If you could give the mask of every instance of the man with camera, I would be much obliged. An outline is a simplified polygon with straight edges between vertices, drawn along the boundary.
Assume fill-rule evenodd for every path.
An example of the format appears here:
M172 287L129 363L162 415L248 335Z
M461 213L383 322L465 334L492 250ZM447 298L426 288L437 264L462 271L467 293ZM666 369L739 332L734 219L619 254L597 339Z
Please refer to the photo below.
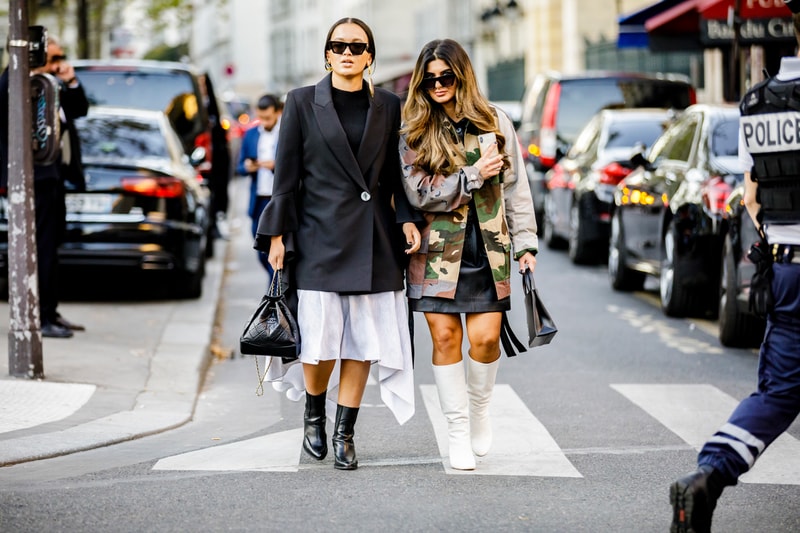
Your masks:
M61 153L54 163L46 164L35 164L33 169L36 227L36 238L41 332L43 337L68 338L73 336L73 331L86 329L67 320L57 312L58 298L58 247L63 237L66 221L64 179L68 180L78 189L85 188L85 183L80 163L81 156L78 136L73 123L76 118L87 115L89 104L72 67L67 61L63 50L57 40L52 37L48 39L46 64L31 69L31 74L43 73L52 75L58 80L60 107L58 111L61 123ZM8 182L8 119L9 91L8 68L0 77L0 161L0 189L6 190Z

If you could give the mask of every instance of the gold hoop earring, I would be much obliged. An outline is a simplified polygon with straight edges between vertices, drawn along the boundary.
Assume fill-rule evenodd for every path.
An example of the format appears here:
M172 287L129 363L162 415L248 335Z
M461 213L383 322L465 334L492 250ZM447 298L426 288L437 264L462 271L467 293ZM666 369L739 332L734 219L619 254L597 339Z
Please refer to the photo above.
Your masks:
M368 74L368 85L371 97L372 96L374 96L374 85L372 77L373 71L374 73L374 68L373 63L370 63L367 70Z
M326 72L332 72L332 67L331 63L326 61L324 65L324 68Z

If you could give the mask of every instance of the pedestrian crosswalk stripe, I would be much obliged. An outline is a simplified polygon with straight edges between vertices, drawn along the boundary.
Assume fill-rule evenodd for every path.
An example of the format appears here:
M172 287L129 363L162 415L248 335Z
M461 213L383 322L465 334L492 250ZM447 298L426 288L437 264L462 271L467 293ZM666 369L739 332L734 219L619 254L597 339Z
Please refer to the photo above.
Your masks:
M558 477L583 477L569 461L547 430L531 412L509 385L500 384L495 386L490 408L490 415L493 432L493 445L488 455L477 458L477 468L472 471L460 471L451 469L447 460L448 450L448 441L446 421L441 411L435 385L421 385L420 388L426 409L433 426L439 449L445 469L448 474L496 475Z
M159 460L152 470L209 471L255 471L296 472L299 467L303 429L299 428L282 432L190 452Z
M707 440L724 424L739 402L715 387L707 384L616 384L611 386L693 447L699 451ZM800 485L800 440L785 433L774 442L756 462L751 471L740 478L742 482L751 483Z

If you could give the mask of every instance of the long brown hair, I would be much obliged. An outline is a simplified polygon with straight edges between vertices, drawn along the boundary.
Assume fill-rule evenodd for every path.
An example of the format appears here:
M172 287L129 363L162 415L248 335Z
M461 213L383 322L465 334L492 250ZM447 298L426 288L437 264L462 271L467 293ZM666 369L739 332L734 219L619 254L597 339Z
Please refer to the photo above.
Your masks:
M449 120L442 105L436 105L421 85L429 63L437 59L444 61L456 76L456 111L460 118L465 117L476 127L483 132L495 132L500 153L504 150L505 139L498 129L494 112L487 99L481 94L469 56L459 43L450 39L430 41L422 48L411 77L408 94L403 110L404 125L401 131L405 136L409 147L417 153L416 165L432 173L451 173L456 171L453 155L455 147L451 136L443 125Z

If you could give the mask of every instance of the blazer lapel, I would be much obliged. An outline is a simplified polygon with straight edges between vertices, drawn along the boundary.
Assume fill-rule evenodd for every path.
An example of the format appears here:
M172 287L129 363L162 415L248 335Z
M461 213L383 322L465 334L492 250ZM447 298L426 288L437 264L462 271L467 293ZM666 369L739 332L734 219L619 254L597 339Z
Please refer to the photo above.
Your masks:
M370 99L370 105L366 120L365 129L358 152L358 164L361 171L362 175L366 175L371 165L385 145L387 130L385 106L374 97Z
M364 190L369 190L359 169L359 165L349 146L346 134L340 122L332 101L331 76L328 75L315 85L314 106L313 110L320 131L327 144L342 167L356 184Z

